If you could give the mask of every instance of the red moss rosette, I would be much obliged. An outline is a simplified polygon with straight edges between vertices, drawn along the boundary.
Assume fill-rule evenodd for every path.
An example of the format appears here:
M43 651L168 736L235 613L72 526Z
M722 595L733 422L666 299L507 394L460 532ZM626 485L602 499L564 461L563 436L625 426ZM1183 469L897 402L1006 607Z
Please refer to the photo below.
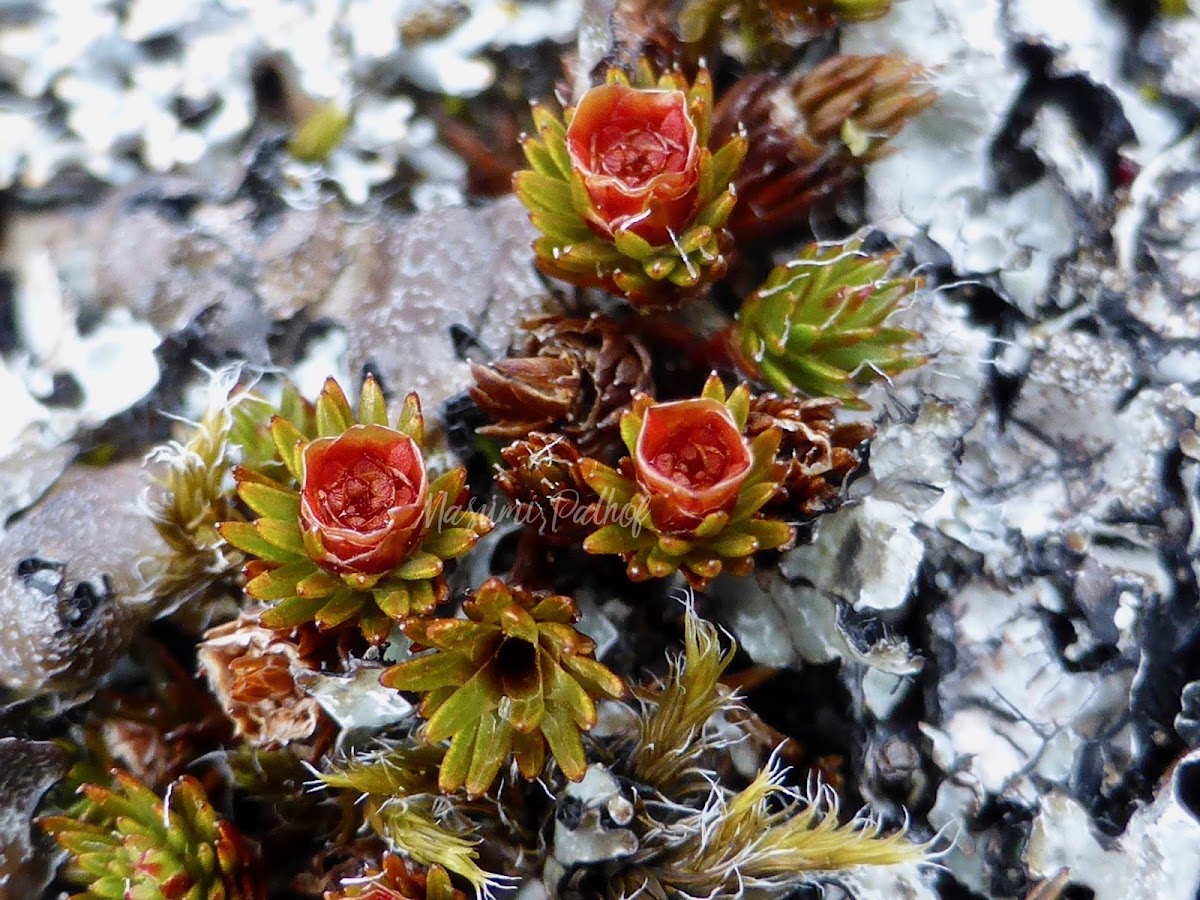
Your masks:
M330 378L316 403L314 417L274 415L269 428L275 459L255 458L235 471L238 497L259 519L226 522L219 527L223 539L252 558L244 569L246 596L270 605L260 618L266 628L288 628L312 621L325 630L356 622L367 639L377 644L387 639L394 623L415 615L427 615L449 595L443 572L446 562L465 554L493 525L485 515L469 510L465 470L459 466L431 479L421 448L425 428L417 396L407 396L394 427L390 427L383 395L374 379L366 378L356 415L338 384Z
M591 458L578 463L581 477L599 496L597 519L601 525L582 544L588 553L620 555L625 561L627 575L635 581L666 577L680 570L693 588L702 589L719 573L745 574L751 570L755 552L788 546L795 537L792 526L761 512L776 493L787 469L776 459L781 437L779 428L768 428L749 440L744 436L751 398L746 384L728 393L716 374L711 375L700 398L658 404L648 396L639 396L621 421L622 438L629 453L615 470Z
M537 266L546 274L580 286L600 288L622 296L638 309L674 307L691 298L699 286L720 279L727 272L732 239L724 227L737 201L731 184L746 153L746 139L735 134L714 151L708 147L713 98L711 77L703 67L691 82L678 69L658 75L644 59L633 76L618 68L609 70L605 83L586 92L575 107L566 107L561 118L538 106L533 114L538 133L522 142L530 168L514 175L514 189L541 235L534 243Z
M695 210L699 172L698 132L690 115L686 96L682 90L641 90L615 82L589 89L577 106L565 137L572 165L581 175L591 202L587 221L608 238L625 229L652 244L664 244L685 228Z
M710 513L731 509L748 475L752 461L745 439L725 405L708 397L652 405L646 409L632 459L639 484L651 499L650 512L657 526L667 532L692 530Z
M300 512L301 529L309 556L317 564L336 574L359 572L374 575L399 566L424 531L428 480L420 447L410 437L392 429L375 425L355 425L336 438L324 438L312 441L304 448Z

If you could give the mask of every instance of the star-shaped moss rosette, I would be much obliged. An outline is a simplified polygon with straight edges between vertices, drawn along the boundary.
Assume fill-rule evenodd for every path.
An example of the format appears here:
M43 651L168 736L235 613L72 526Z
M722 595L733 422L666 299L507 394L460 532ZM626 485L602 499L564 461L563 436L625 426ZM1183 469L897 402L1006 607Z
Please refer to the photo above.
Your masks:
M420 711L427 719L422 736L429 742L451 741L439 771L438 787L448 793L465 785L469 796L486 793L503 765L513 756L523 777L533 779L543 771L547 746L562 772L571 780L581 780L588 766L580 733L597 724L595 699L624 697L625 685L617 675L594 659L595 643L573 627L580 614L571 598L526 590L492 577L462 604L466 619L410 619L403 624L404 633L418 645L432 648L432 652L391 667L380 678L385 686L425 694Z
M692 84L677 70L657 76L644 59L632 80L622 69L609 69L605 84L589 89L575 107L567 107L561 120L543 107L532 111L539 136L527 136L522 144L531 168L514 175L514 187L542 236L534 242L537 266L546 274L582 287L598 287L620 295L639 308L675 306L697 286L723 277L732 240L724 226L737 201L731 183L747 150L741 135L732 136L714 153L707 147L713 102L711 77L703 67Z
M860 386L882 378L887 378L925 363L925 357L910 352L908 345L920 336L917 332L887 325L889 318L921 285L920 277L892 275L899 255L897 251L875 254L864 251L861 237L841 243L809 245L797 259L774 268L763 285L744 302L737 318L736 341L745 371L781 393L838 398L847 408L866 408L857 394Z
M493 525L485 515L466 509L466 469L456 468L435 479L429 478L421 448L424 428L418 397L407 396L394 429L388 426L384 397L374 378L365 379L356 417L338 383L329 378L315 405L312 433L304 433L294 420L276 414L269 422L275 457L268 467L235 469L238 496L259 518L252 522L225 522L219 529L225 541L253 557L245 569L247 597L271 604L260 619L269 628L287 628L310 621L327 630L356 620L365 638L377 644L386 639L394 621L431 612L449 593L442 573L446 561L464 555Z
M786 547L795 537L790 525L762 515L760 511L777 492L786 469L775 460L781 437L778 428L768 428L748 442L744 436L750 403L750 390L743 384L729 394L716 374L710 376L700 398L661 403L640 395L621 421L622 437L629 453L615 470L591 458L579 462L581 477L599 494L607 512L607 522L583 542L588 553L621 555L625 559L629 578L635 581L666 577L680 570L695 589L702 589L722 571L741 575L751 571L755 552Z
M252 848L230 822L218 816L197 779L184 775L170 786L163 800L131 775L117 771L111 787L87 783L79 789L84 800L67 815L42 817L38 823L70 854L62 876L85 889L71 900L244 900L263 900L267 895Z

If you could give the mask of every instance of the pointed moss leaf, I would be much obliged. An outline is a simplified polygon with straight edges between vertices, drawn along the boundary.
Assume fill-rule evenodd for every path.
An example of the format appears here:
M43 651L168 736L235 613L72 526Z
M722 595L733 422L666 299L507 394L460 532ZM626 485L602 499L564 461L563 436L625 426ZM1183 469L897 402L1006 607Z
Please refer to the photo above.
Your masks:
M410 621L405 623L404 631L414 641L443 649L461 652L473 661L477 667L488 648L487 639L495 635L494 625L485 624L457 618L426 621Z
M485 793L494 781L502 766L508 759L511 750L512 728L494 713L483 717L476 735L471 762L465 784L468 796L479 796Z
M604 696L618 700L626 695L626 688L622 679L606 666L593 658L582 656L570 656L563 659L562 664L584 687L590 695L595 697Z
M440 475L431 482L428 489L431 500L438 494L445 494L444 504L448 508L442 509L435 507L431 512L435 515L449 512L448 506L456 504L465 487L467 474L464 467L458 466Z
M450 652L435 652L428 655L414 658L390 667L380 677L380 684L394 689L417 692L425 692L448 686L462 684L470 678L476 667L465 656Z
M689 258L685 264L673 270L667 279L669 283L682 288L690 288L699 283L700 278L703 274L701 267L697 266L696 261Z
M744 533L734 533L719 537L705 544L705 550L722 557L735 558L747 556L752 554L759 549L758 539L753 535Z
M426 727L426 739L430 741L439 741L450 737L478 720L484 712L494 707L497 698L495 689L491 682L491 673L485 668L474 675L446 701L428 721Z
M295 597L283 601L273 606L261 614L260 621L264 626L271 628L289 628L312 621L314 617L326 603L326 598L305 598Z
M695 224L702 225L714 230L723 228L732 213L737 201L734 191L730 188L719 195L710 203L703 207L696 217Z
M513 751L520 773L524 778L532 780L539 775L545 763L545 740L539 729L538 730L527 734L517 733L513 735Z
M522 151L527 161L534 171L550 177L565 178L566 172L560 169L554 157L542 142L531 136L526 136L521 142Z
M534 124L539 132L546 132L565 140L565 128L556 115L544 106L535 102L531 107L531 112Z
M794 381L784 370L769 359L760 359L758 364L762 377L774 391L786 395L795 393L798 388Z
M519 697L508 695L501 702L501 714L508 724L519 733L527 733L537 728L543 719L545 708L545 699L541 682L523 696Z
M699 224L687 230L678 243L678 250L686 256L692 256L696 254L707 254L714 241L715 236L712 228L703 224Z
M329 597L342 588L343 582L334 576L322 570L317 569L297 582L296 587L296 596L307 598Z
M499 617L499 623L503 632L507 636L524 640L531 644L536 644L538 639L538 625L529 612L517 606L513 605L501 610Z
M270 424L270 432L280 458L291 475L298 481L302 481L303 473L302 448L307 444L308 440L293 424L280 416L274 416Z
M383 577L382 573L372 573L352 572L342 575L343 583L352 590L363 592L369 592L376 586Z
M781 366L795 378L796 384L808 393L818 396L837 396L835 391L844 389L843 385L849 380L846 372L815 357L809 356L788 356L780 360Z
M545 141L544 146L551 157L561 177L569 182L572 170L572 166L569 152L565 139L565 126L555 118L551 127L542 131Z
M692 558L686 561L685 566L688 570L706 580L710 580L719 575L723 567L721 560L713 558L699 559Z
M573 230L576 226L570 223L582 222L569 204L569 188L565 181L555 181L532 171L518 172L514 177L515 190L529 212L531 219L544 215L563 222L568 231ZM567 195L568 205L555 202L555 191L547 193L537 191L537 185L548 182L558 184Z
M316 404L316 419L318 436L322 438L335 438L345 433L354 423L353 417L345 398L339 386L337 393L341 401L329 394L327 381L327 388L319 397Z
M616 247L622 254L640 262L644 262L654 254L654 246L638 235L626 228L618 228L615 232L613 238Z
M444 560L458 558L470 550L478 542L478 535L473 531L463 528L446 528L441 530L434 529L428 532L422 545L422 550L427 554Z
M612 277L613 282L620 291L628 296L632 296L649 291L654 287L654 283L646 279L644 275L631 271L614 270Z
M413 552L401 566L393 571L393 576L405 580L422 580L432 578L441 574L444 567L443 560L438 555L428 552L418 550Z
M732 181L739 170L748 149L747 139L739 135L734 135L713 156L712 166L713 174L713 183L722 190Z
M579 615L577 607L568 597L561 595L549 595L539 600L530 611L534 618L543 623L547 622L558 623L569 625L578 620Z
M600 267L610 267L618 264L622 258L620 253L610 243L594 238L573 242L571 246L561 251L559 262L574 267L578 266L580 272L585 272Z
M254 512L261 516L285 520L297 520L299 515L300 499L298 493L269 486L261 483L244 482L238 485L238 495Z
M739 431L744 430L750 409L750 393L748 385L742 384L733 391L726 402L726 407L732 416Z
M727 396L726 390L722 380L714 371L707 378L703 388L701 396L705 399L714 400L723 404L726 402Z
M588 211L591 207L591 202L581 173L572 170L568 183L570 189L572 206L579 215L586 219Z
M742 526L743 530L755 537L761 549L776 549L787 546L794 540L795 534L794 529L786 523L777 520L765 519L754 519L749 521Z
M679 567L680 559L664 552L660 547L656 545L647 556L645 565L648 572L655 578L663 578L675 572Z
M581 780L586 771L587 763L580 733L564 709L547 715L543 719L541 727L551 752L560 769L567 778L574 781Z
M713 537L724 529L730 520L729 514L719 511L710 514L697 526L693 533L696 537L701 539Z
M748 517L759 510L775 495L778 486L770 481L744 488L740 493L735 507L731 515L731 520L735 521Z
M267 518L263 518L256 521L254 525L260 536L270 544L297 555L302 555L306 553L304 541L297 521L286 521Z
M559 265L585 271L589 262L585 260L581 262L572 256L571 252L576 244L586 244L591 242L592 233L578 218L563 213L556 209L545 209L534 207L530 213L530 220L539 231L556 244L556 254Z
M371 644L377 646L387 640L391 633L394 623L386 614L375 605L371 605L364 609L359 621L359 629L364 638Z
M396 586L375 592L375 602L384 613L393 619L399 620L409 614L411 606L411 594L408 586Z
M223 539L232 546L254 557L268 562L285 563L291 562L303 557L303 550L297 553L278 546L265 540L253 523L245 522L225 522L218 525L218 531Z
M651 279L657 281L661 281L669 277L674 272L680 261L678 257L666 256L653 258L644 264L644 270Z
M313 618L321 628L330 629L350 620L355 617L370 599L369 595L345 589L331 597L327 602Z
M284 385L278 410L280 415L290 422L307 435L311 437L312 433L307 430L311 425L314 412L312 406L303 397L296 386L289 381Z
M630 480L621 475L615 470L587 457L579 463L579 473L585 482L590 487L608 504L620 505L629 502L636 490L636 485ZM628 428L623 420L622 425L623 434ZM633 439L636 444L636 432L633 432ZM640 419L636 426L640 428Z
M247 582L244 590L248 596L264 601L281 600L297 596L297 582L312 572L313 564L306 559L288 563L280 567L266 571Z
M574 723L581 729L589 729L594 726L597 720L597 713L593 700L579 683L567 674L556 661L547 659L543 674L547 697L552 701L554 708L564 708L570 711Z
M629 530L619 525L608 525L595 532L586 538L583 544L584 551L591 554L626 554L635 551L640 544L639 540L633 536Z
M368 375L364 380L361 392L358 413L358 419L360 423L388 427L386 401L382 391L377 381L372 375Z
M681 557L687 554L692 548L693 542L689 540L676 536L670 535L659 535L657 542L662 551L670 556L677 557Z
M476 727L465 728L454 735L439 771L438 785L440 790L447 793L455 791L465 783L470 767L475 740ZM425 739L429 740L427 731Z
M419 445L424 442L424 420L418 395L414 392L410 392L404 399L397 421L396 429L412 439Z
M562 214L572 210L572 195L568 182L562 179L541 174L535 171L526 170L517 174L515 182L519 190L537 198L538 203L545 204L546 208Z
M562 658L593 653L595 649L595 645L593 641L570 625L551 622L544 622L539 625L539 637L542 647L550 652L553 658Z
M696 196L700 204L707 203L717 191L712 153L705 147L701 152L699 157L698 176L696 187ZM727 182L720 184L721 191L726 186Z
M442 594L445 592L444 583L440 578L414 581L410 583L411 612L424 615L430 613L443 598Z

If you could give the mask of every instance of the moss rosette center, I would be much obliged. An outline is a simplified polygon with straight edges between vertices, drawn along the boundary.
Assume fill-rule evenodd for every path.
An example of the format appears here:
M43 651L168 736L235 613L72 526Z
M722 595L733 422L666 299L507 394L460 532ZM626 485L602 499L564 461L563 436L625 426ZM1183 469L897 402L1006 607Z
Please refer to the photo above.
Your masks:
M668 243L671 233L683 231L694 213L699 167L698 133L687 109L687 95L681 90L641 90L618 83L595 86L581 98L566 132L566 143L573 169L581 175L592 205L586 218L602 234L611 238L617 231L628 230L654 245Z
M427 475L421 450L411 438L392 429L374 425L354 425L339 437L314 440L304 447L300 512L300 523L308 556L319 566L337 574L381 574L400 565L426 530Z
M689 533L710 513L731 510L753 464L750 452L739 428L724 405L713 399L699 398L655 405L646 409L633 457L638 482L650 497L657 524L663 531Z

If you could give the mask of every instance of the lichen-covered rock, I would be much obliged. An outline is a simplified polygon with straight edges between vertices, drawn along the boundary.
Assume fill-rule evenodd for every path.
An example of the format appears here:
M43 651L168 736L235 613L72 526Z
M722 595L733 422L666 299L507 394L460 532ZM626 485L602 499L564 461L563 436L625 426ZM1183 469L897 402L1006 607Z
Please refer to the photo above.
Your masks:
M1035 876L1051 877L1062 865L1071 868L1073 882L1091 889L1097 898L1152 897L1164 900L1192 900L1200 874L1200 857L1193 851L1200 836L1195 784L1200 755L1193 753L1180 760L1151 803L1138 810L1119 839L1110 842L1100 838L1093 829L1086 809L1070 797L1053 791L1040 798L1030 837L1028 855L1030 868Z

